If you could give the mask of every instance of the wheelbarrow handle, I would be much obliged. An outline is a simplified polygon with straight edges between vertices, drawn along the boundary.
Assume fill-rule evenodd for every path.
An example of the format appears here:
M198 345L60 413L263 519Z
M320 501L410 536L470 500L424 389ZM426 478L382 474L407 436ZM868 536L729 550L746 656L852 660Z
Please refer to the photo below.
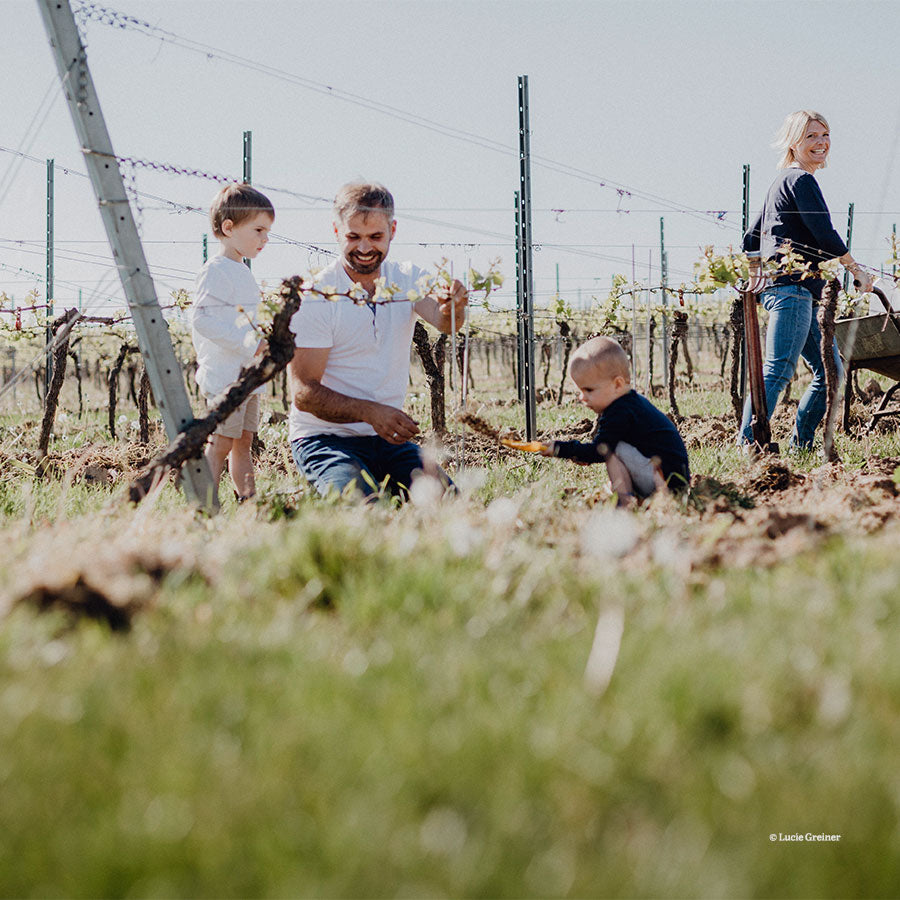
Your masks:
M884 292L876 286L873 286L871 290L879 299L885 309L886 315L884 324L881 330L882 332L886 329L888 322L894 320L895 311L892 307L890 302ZM854 286L859 287L861 282L854 280Z

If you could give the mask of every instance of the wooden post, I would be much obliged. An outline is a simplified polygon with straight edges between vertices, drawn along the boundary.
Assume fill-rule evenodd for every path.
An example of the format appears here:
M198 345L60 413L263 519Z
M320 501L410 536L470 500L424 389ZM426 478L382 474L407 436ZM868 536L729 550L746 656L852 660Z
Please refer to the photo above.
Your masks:
M744 338L746 342L749 380L752 410L751 427L754 443L762 452L777 452L777 445L772 444L763 375L762 354L759 326L756 303L756 295L747 291L741 291L744 319Z
M838 371L835 359L834 339L838 292L836 279L826 284L816 315L820 329L820 349L825 373L826 387L826 409L824 420L823 448L826 460L830 462L840 462L840 458L834 446L834 433L836 404L839 385ZM852 357L852 349L848 356Z

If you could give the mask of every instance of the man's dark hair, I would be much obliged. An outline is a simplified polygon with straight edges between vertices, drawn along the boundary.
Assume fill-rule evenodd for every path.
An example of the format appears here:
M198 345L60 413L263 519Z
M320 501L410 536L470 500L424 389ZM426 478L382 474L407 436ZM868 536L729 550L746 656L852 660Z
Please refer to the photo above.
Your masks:
M359 213L366 214L375 211L383 212L390 221L394 219L394 200L390 192L382 184L354 182L344 185L338 192L335 198L333 208L335 219L341 222L345 223L353 216Z

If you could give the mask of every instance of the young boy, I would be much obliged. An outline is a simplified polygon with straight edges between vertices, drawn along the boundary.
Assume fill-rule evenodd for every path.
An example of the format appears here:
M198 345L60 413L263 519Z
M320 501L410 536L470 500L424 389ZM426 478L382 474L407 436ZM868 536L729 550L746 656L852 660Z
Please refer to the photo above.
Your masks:
M674 424L644 397L631 388L629 360L625 352L614 340L604 337L595 337L582 344L572 356L568 373L579 389L581 402L600 415L592 443L553 441L542 451L544 455L570 459L583 464L605 461L612 488L617 494L619 506L633 505L636 497L645 498L661 487L676 489L686 486L690 477L686 448Z
M210 210L211 228L221 244L220 253L208 261L197 276L192 322L192 334L198 365L196 380L208 404L237 380L242 367L264 348L264 342L257 339L254 327L260 294L256 280L242 260L255 258L266 244L274 218L274 209L267 197L246 184L229 184L213 198ZM254 393L231 415L220 424L207 447L205 454L215 482L219 481L227 458L238 499L243 500L255 495L255 485L251 449L253 437L259 427L259 393Z

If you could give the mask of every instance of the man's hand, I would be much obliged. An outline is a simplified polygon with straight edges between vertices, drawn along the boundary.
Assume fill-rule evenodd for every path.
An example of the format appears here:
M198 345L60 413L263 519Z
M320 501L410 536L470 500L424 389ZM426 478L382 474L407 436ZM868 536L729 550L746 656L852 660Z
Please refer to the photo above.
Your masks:
M458 280L454 280L450 286L437 289L415 304L415 310L423 319L443 333L450 333L455 323L457 331L464 325L464 311L468 301L468 295L463 285Z
M390 443L400 445L413 438L419 431L418 424L402 410L381 403L368 402L365 421L373 427L378 435Z
M455 308L454 312L457 329L461 328L464 321L464 311L468 301L468 294L462 283L458 280L454 280L449 290L445 289L436 294L435 298L438 302L438 312L449 321L451 320L451 307Z
M330 348L297 348L289 369L294 406L299 410L311 413L321 419L335 423L365 422L372 426L378 435L390 443L400 445L420 432L417 423L401 410L388 405L365 399L350 397L322 385L320 380L324 373Z

